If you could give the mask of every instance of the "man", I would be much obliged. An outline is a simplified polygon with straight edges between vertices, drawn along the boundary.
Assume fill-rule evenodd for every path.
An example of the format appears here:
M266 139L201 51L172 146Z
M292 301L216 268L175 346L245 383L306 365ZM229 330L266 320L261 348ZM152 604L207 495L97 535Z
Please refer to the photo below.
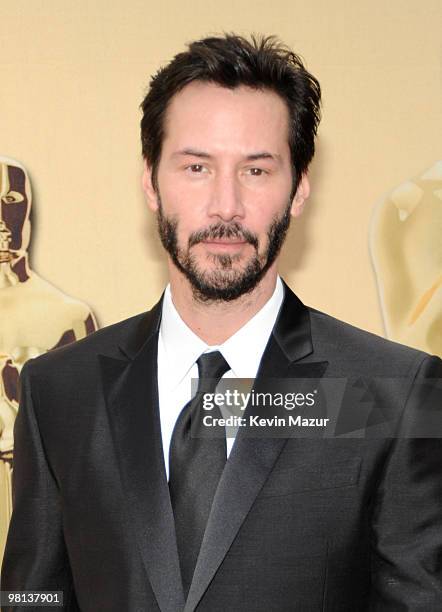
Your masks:
M153 78L143 105L142 138L145 163L143 185L150 208L157 213L160 236L168 255L170 284L153 310L99 331L92 337L29 362L23 370L21 407L17 418L14 509L3 568L3 590L63 590L67 610L251 611L441 610L442 600L441 566L442 538L442 447L439 439L409 436L427 415L436 415L431 386L419 383L441 375L441 360L363 332L303 305L277 275L277 257L290 220L301 213L309 193L307 173L319 117L320 87L298 58L272 38L250 41L231 35L194 42ZM323 436L251 436L239 426L235 438L203 437L201 393L212 393L221 378L255 378L256 390L270 379L315 381L367 377L374 381L366 434ZM346 402L350 415L358 417L364 402ZM198 389L192 401L191 378L198 378ZM387 421L396 435L384 436ZM243 415L254 414L250 403Z

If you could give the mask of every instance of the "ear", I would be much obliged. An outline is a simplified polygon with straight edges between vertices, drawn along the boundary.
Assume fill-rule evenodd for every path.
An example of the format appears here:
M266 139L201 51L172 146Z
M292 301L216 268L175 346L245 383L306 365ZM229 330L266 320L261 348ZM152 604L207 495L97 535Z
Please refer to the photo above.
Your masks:
M310 185L307 174L305 172L301 177L300 181L298 185L297 190L293 199L291 209L291 214L294 218L300 216L303 211L305 205L310 193Z
M153 186L152 179L152 172L151 168L145 160L144 167L142 177L142 186L144 193L145 193L149 208L155 213L159 208L157 192L155 190Z

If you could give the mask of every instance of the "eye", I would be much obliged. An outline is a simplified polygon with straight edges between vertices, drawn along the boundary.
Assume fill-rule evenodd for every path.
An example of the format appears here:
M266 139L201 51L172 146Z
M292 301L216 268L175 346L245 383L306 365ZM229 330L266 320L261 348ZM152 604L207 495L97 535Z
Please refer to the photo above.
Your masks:
M5 203L18 203L23 201L24 200L24 196L20 193L15 191L10 191L10 192L2 197L2 201Z
M201 174L205 169L203 165L199 164L192 164L188 166L187 167L186 169L195 174Z
M262 168L251 168L250 167L249 172L252 176L257 176L255 177L261 176L266 173L265 172Z

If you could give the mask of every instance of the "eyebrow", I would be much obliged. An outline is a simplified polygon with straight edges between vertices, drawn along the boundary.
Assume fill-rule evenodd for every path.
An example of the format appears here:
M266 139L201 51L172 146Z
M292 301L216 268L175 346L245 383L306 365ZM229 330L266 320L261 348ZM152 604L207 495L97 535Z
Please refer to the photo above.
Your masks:
M177 151L172 154L173 157L184 156L189 156L196 157L204 159L211 159L214 157L205 151L189 148L185 148ZM279 162L281 161L281 156L278 154L273 154L267 151L259 151L246 155L245 159L249 161L254 161L262 159L268 159Z

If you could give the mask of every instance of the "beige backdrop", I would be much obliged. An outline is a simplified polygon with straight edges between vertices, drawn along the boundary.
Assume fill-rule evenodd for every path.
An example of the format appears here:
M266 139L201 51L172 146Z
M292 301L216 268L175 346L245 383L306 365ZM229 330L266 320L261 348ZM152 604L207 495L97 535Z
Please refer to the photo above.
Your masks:
M222 31L275 33L299 52L323 86L324 106L316 158L311 169L313 192L307 213L292 228L283 259L282 272L303 301L368 330L383 334L382 321L368 246L369 223L375 203L398 184L431 166L441 155L440 138L442 124L440 34L442 7L440 0L343 1L259 0L188 1L102 0L71 2L67 0L1 0L0 63L0 153L21 160L29 172L34 188L34 224L31 266L49 281L92 306L101 327L146 309L157 300L165 281L165 269L152 218L143 201L140 185L139 105L150 74L182 48L185 41Z

